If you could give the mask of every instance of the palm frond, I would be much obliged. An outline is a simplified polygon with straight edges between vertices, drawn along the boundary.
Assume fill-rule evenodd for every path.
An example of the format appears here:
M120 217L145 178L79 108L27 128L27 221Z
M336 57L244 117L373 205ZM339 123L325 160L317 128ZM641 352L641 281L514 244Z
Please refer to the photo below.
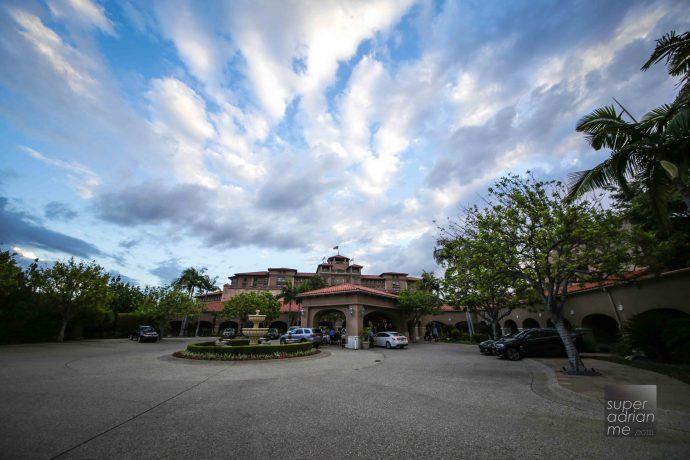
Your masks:
M635 125L627 122L617 113L614 106L606 106L594 110L589 114L580 119L576 126L576 131L585 133L585 137L594 149L608 148L614 150L619 148L638 136Z
M689 81L690 77L690 32L686 32L680 35L676 35L675 31L669 32L656 41L656 46L649 59L641 68L644 71L648 70L651 66L665 59L668 73L672 76L681 77L679 84L685 87Z
M568 175L568 180L566 200L573 200L588 192L616 183L617 172L615 170L613 160L610 158L591 169L572 173Z

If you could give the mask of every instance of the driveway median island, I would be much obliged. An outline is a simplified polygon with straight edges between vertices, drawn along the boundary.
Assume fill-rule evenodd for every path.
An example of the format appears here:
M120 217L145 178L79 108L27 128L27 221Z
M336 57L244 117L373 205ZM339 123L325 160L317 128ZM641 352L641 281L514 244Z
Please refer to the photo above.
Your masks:
M226 361L242 361L259 360L282 359L307 356L313 355L319 353L318 349L314 348L311 342L278 345L270 344L247 345L243 343L239 345L220 345L215 341L188 344L185 350L173 353L174 357L197 360Z

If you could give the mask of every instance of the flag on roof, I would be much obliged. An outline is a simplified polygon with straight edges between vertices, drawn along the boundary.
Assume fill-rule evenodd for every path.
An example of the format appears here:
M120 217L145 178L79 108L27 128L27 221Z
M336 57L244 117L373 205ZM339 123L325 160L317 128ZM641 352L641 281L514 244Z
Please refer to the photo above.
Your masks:
M339 249L339 246L335 246L331 249L335 250Z

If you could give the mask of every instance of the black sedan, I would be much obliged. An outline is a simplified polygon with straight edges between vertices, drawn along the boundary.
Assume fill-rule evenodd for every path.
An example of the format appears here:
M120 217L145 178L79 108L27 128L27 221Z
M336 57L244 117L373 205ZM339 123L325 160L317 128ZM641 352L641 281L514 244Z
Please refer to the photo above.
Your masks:
M522 332L511 338L498 341L493 345L495 351L500 357L516 361L528 356L565 356L566 352L561 337L555 329L542 328L540 329L530 329ZM570 333L575 343L576 347L580 348L581 342L581 337L576 333Z
M157 342L159 339L159 335L153 327L145 325L139 325L130 335L129 340L135 340L138 342L142 342L146 341Z

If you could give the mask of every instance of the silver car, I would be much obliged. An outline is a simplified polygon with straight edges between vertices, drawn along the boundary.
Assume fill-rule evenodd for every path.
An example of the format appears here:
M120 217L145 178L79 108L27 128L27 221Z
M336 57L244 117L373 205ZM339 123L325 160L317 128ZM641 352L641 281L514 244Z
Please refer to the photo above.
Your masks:
M384 331L378 333L374 335L373 340L373 346L379 346L389 348L403 348L408 345L408 341L407 337L403 335L398 332L392 331Z

